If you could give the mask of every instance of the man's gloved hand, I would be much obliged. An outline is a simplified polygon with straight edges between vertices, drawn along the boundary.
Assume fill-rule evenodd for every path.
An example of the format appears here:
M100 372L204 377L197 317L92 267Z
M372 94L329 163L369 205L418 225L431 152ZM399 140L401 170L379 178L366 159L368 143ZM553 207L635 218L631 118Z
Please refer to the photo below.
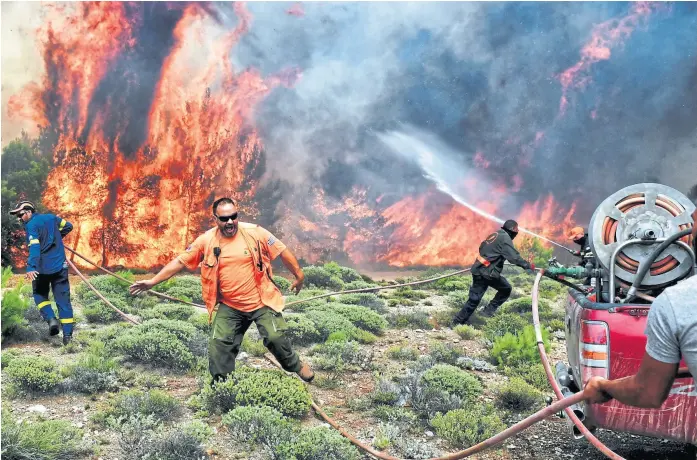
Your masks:
M580 251L575 250L571 249L568 249L568 252L575 256L580 256Z
M530 262L529 267L526 271L527 272L530 274L536 274L535 270L536 268L534 264L535 263L531 263Z

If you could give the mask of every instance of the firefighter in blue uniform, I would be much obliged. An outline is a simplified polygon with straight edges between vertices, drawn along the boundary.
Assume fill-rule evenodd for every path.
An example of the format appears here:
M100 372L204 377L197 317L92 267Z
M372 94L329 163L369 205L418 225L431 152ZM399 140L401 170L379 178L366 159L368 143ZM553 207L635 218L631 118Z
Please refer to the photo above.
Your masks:
M67 345L72 338L74 322L73 311L70 299L70 290L67 265L64 247L62 240L73 228L71 223L52 214L38 214L33 203L26 201L21 201L10 213L18 218L25 227L29 252L26 277L32 281L34 299L43 319L48 322L50 336L57 335L62 324L63 336L63 344ZM49 290L52 290L59 315L57 319L49 299Z

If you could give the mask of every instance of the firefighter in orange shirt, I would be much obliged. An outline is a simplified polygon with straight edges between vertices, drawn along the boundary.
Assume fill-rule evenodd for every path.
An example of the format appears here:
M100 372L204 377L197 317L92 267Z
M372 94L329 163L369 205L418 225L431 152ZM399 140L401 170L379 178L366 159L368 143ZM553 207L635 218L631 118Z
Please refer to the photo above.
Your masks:
M288 328L281 312L284 306L284 298L272 279L271 261L279 256L287 268L292 272L296 279L290 288L298 293L303 286L304 274L292 252L279 240L267 230L256 225L238 221L237 203L232 198L221 198L214 202L212 209L217 225L200 236L181 254L167 265L152 279L135 282L130 288L131 293L136 295L168 279L185 268L194 269L200 265L203 297L210 316L215 306L219 305L209 343L209 370L214 381L223 380L235 370L235 361L245 333L251 324L255 323L264 343L286 371L295 372L306 382L312 381L314 374L309 365L302 363L284 332Z

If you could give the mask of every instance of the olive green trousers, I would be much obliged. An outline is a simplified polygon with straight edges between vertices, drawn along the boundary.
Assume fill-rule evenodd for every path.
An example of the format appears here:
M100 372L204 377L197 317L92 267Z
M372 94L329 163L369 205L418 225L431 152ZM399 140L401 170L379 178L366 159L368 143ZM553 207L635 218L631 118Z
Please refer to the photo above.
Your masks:
M282 314L266 306L251 312L240 311L220 303L213 325L209 342L209 370L214 382L224 379L235 370L235 361L245 333L252 323L255 323L264 344L275 357L285 370L291 372L299 372L301 364L298 354L292 349L291 343L285 333L287 326Z

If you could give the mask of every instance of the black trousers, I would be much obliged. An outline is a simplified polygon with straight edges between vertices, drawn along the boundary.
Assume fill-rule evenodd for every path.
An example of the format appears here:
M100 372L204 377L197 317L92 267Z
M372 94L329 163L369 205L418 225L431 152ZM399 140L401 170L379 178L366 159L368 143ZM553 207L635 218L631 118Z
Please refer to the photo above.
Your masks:
M495 278L486 277L478 275L473 275L473 283L470 289L468 302L454 318L454 323L464 324L476 309L487 290L490 287L498 291L486 309L493 312L507 300L512 292L512 288L509 282L502 276Z

